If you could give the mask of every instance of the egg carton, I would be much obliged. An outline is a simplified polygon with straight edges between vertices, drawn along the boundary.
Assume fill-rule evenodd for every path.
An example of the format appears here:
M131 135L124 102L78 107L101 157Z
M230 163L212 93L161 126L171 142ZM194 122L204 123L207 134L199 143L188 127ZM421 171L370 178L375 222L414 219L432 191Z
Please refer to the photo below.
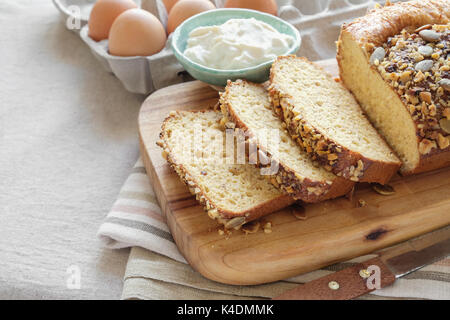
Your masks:
M170 85L192 80L176 59L170 47L170 35L164 50L154 55L146 57L123 57L113 56L108 53L108 40L97 42L88 37L88 28L87 23L89 15L95 0L51 0L62 14L63 20L67 28L73 31L78 32L82 40L86 43L105 70L114 74L123 84L128 91L141 94L148 94L156 90ZM341 25L365 14L367 10L374 7L376 3L384 3L384 0L277 0L278 10L278 16L292 24L299 30L302 37L302 45L297 55L304 56L313 61L335 57L335 42L338 37ZM166 26L167 22L167 13L162 0L135 0L138 6L152 13ZM213 0L217 8L222 8L226 0Z

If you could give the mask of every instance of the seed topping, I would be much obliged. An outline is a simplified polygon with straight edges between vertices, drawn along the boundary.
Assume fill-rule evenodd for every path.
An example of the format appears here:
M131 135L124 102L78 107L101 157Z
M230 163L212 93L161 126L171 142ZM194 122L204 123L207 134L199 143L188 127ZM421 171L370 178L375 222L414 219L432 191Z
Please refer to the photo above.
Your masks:
M407 107L408 111L416 124L417 131L419 152L423 155L432 153L448 145L450 138L450 110L450 101L449 97L450 83L450 24L445 25L427 25L417 29L407 28L403 29L400 34L390 37L383 46L375 49L370 59L372 64L372 57L381 57L381 47L384 53L383 58L376 63L376 68L382 77L398 95Z

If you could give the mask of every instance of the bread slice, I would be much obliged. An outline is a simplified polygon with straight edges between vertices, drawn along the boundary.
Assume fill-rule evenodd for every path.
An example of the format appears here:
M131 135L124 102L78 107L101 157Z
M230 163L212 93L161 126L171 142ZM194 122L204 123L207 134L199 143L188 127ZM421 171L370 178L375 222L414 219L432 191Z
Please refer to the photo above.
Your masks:
M372 126L365 116L351 93L319 67L305 59L292 56L284 56L277 59L271 68L269 92L274 110L285 122L288 130L292 136L314 160L318 161L323 167L339 176L353 181L387 183L400 167L401 163L393 152Z
M263 86L240 80L234 82L229 81L220 99L221 109L224 116L223 123L233 122L236 127L245 131L245 135L250 144L255 143L260 153L262 151L264 156L270 158L270 162L266 160L266 167L270 166L276 170L266 176L276 187L298 200L306 202L317 202L347 194L354 187L354 182L338 177L322 168L314 165L312 160L308 156L291 138L279 118L275 116L272 110L268 94ZM261 166L260 162L255 164Z
M450 64L449 59L450 37L450 0L420 0L390 5L370 11L367 15L343 26L339 37L337 58L340 71L340 76L344 84L354 95L372 123L395 151L403 163L399 173L406 175L423 172L450 165L450 91L443 89L441 84L443 79L450 83ZM428 41L420 35L422 29L430 29L424 32L430 32L432 27L441 38L436 41ZM425 73L417 71L416 64L425 62L431 63L433 67ZM419 51L420 47L433 50L428 54L422 55Z
M226 228L237 228L247 222L281 209L295 202L291 197L283 194L265 179L255 167L249 164L235 164L234 155L225 155L225 133L219 123L222 117L220 112L212 110L205 111L182 111L172 112L163 123L158 145L163 148L163 155L197 199L204 207L210 217L225 225Z

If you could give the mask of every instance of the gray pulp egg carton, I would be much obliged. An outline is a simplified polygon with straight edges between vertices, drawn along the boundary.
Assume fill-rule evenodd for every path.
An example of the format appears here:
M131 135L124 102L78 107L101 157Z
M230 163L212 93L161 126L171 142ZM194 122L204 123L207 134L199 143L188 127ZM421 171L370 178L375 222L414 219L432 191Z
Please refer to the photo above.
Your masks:
M88 28L87 23L89 15L95 0L52 0L62 14L66 27L71 30L78 32L82 40L86 43L105 70L114 74L123 84L127 90L135 93L148 94L158 89L185 81L189 78L183 68L177 61L170 47L170 36L165 47L160 53L146 57L123 57L113 56L108 53L108 40L97 42L88 37ZM335 56L335 42L338 38L340 27L343 23L350 21L356 17L364 15L369 8L373 8L376 3L384 3L384 0L277 0L279 17L291 23L300 31L302 38L302 46L297 54L313 60L327 59ZM161 0L134 0L140 7L154 14L166 27L167 21L167 13ZM223 7L226 0L213 0L217 8Z

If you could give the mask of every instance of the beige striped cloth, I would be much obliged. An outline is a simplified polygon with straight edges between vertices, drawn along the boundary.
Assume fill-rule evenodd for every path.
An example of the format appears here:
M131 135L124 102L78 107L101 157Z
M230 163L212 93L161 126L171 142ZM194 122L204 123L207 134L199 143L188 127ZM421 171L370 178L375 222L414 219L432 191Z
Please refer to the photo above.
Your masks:
M167 226L157 200L148 179L143 162L139 159L122 188L116 201L98 231L98 236L107 248L117 248L133 247L128 262L124 280L123 299L265 299L273 297L299 284L304 283L373 257L369 255L333 265L319 270L274 283L255 286L233 286L221 284L204 278L190 267L178 250ZM404 298L435 299L450 299L450 256L443 260L427 266L396 281L394 285L371 293L362 299Z

